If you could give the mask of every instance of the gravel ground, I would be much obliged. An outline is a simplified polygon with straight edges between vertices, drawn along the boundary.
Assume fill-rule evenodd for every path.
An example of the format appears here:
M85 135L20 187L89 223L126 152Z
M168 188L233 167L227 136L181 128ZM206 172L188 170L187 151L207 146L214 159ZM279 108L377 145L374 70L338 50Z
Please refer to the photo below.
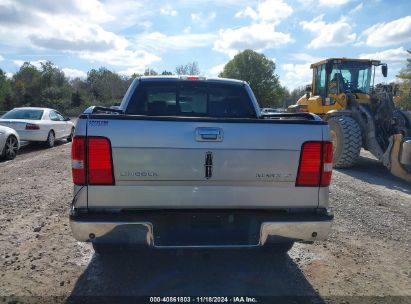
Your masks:
M392 176L374 159L366 152L362 152L360 163L355 169L334 171L331 189L331 203L336 216L333 231L328 240L311 245L297 243L287 256L278 256L255 250L165 250L148 253L120 254L109 257L95 255L90 245L75 242L70 233L67 213L71 200L70 145L63 143L52 149L37 147L26 147L15 161L0 162L0 296L42 296L59 296L52 301L62 300L76 302L78 296L103 295L158 295L173 296L177 295L250 296L311 296L301 302L323 303L388 302L411 303L411 264L410 259L411 227L411 185Z

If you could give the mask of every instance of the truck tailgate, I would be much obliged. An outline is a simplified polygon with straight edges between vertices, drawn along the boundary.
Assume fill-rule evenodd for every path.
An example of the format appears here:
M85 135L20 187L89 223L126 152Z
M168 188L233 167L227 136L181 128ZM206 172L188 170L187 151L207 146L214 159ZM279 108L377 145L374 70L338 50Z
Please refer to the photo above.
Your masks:
M86 132L87 136L103 136L109 138L111 142L115 184L111 186L88 186L88 208L269 208L318 207L319 187L296 187L295 183L302 144L307 141L322 141L322 124L306 124L302 121L243 122L224 120L220 122L171 119L130 119L105 117L97 119L95 115L85 124L86 119L80 119L79 127L87 128Z

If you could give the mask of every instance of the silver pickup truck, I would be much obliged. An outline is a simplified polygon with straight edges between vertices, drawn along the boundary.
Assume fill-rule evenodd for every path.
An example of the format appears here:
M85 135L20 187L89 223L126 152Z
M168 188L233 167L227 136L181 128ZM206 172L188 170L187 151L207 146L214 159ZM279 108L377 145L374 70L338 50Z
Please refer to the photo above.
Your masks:
M248 84L242 81L191 77L142 77L134 80L117 109L91 107L79 116L72 146L72 171L74 186L74 196L70 213L71 230L78 241L91 241L95 251L101 253L129 244L142 245L155 248L172 247L272 247L287 251L295 241L310 242L326 238L329 233L333 217L328 207L332 162L332 145L330 141L328 125L317 116L307 113L283 113L262 115L253 93Z

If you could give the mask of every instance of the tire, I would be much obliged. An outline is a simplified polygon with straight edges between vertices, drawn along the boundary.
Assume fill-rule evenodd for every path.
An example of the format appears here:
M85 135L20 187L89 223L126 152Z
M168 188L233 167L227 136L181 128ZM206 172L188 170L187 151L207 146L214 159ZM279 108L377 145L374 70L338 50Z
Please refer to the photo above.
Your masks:
M346 116L339 116L335 117L331 117L328 121L330 127L331 137L333 144L333 168L348 168L353 166L357 161L359 157L362 144L362 139L361 130L358 124L352 117Z
M51 130L48 135L47 140L45 143L45 144L47 148L51 148L54 147L55 141L55 134L53 130Z
M265 244L263 247L263 251L268 253L273 254L285 255L293 247L294 243L295 242L286 242L284 243L273 243Z
M7 160L12 160L17 156L18 148L18 141L16 137L12 135L10 135L6 140L5 147L4 145L3 153L2 157Z
M96 243L92 243L93 248L95 252L96 253L100 255L104 255L111 254L115 252L114 247L114 246L107 244Z
M98 243L92 242L93 250L94 248L95 253L103 255L114 254L116 254L133 251L133 247L129 246L131 245L120 244L100 243Z
M75 128L73 128L72 127L71 132L68 138L67 137L67 142L72 142L72 141L74 134Z
M101 255L126 254L140 254L138 255L146 254L150 254L152 249L149 247L145 245L120 244L116 243L111 244L109 243L98 243L92 242L93 250L94 248L95 253Z

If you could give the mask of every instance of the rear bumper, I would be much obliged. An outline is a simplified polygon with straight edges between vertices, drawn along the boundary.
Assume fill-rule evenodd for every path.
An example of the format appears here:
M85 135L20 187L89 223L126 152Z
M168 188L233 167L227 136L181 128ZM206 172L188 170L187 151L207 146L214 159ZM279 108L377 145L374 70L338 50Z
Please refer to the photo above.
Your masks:
M41 141L46 141L48 137L48 131L44 130L19 130L18 133L21 141L38 141L43 142Z
M234 227L229 225L221 230L212 230L208 226L199 232L192 232L198 228L188 228L176 232L172 238L165 241L163 236L175 228L159 222L163 219L170 217L166 210L159 211L163 214L158 216L153 213L144 211L140 215L134 212L109 214L105 213L85 213L81 214L72 209L70 216L70 225L74 236L78 241L103 243L144 245L157 248L166 247L257 247L272 243L277 243L293 241L298 242L312 242L326 239L331 230L333 215L329 210L319 209L314 212L281 213L266 211L250 211L250 219L244 227ZM227 215L233 213L233 217L245 216L247 210L237 211L222 211L213 210L213 217L223 218ZM230 234L232 238L220 239L220 235L228 230L233 230L231 232L244 234L244 237L238 238ZM180 222L184 219L179 218L183 212L186 218L194 215L187 215L188 210L180 211L173 210L171 216ZM196 210L194 214L200 214ZM163 230L157 228L163 226ZM208 240L203 241L203 237Z

